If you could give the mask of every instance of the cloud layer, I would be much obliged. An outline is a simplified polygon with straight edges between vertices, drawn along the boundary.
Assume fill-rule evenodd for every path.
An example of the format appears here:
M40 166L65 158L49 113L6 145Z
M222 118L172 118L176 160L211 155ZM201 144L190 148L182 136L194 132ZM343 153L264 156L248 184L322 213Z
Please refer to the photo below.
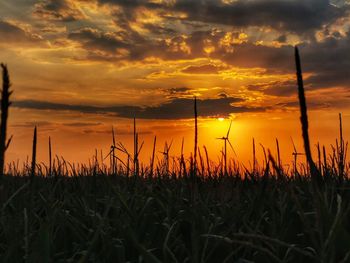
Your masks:
M86 105L74 105L32 100L26 100L16 101L12 104L17 108L43 110L66 111L75 111L83 113L98 114L112 114L122 118L154 119L164 119L164 120L193 118L194 114L194 103L193 99L174 99L157 106L147 106L143 107L131 106L114 106L102 107ZM223 97L224 98L210 99L197 99L198 115L201 117L226 117L232 113L257 112L264 110L261 108L257 108L241 106L235 106L234 103L242 102L242 99L237 98Z
M334 5L328 0L251 0L224 1L220 0L188 0L166 1L130 0L98 0L103 4L113 4L124 8L124 11L135 12L142 7L152 9L179 12L186 14L186 20L227 25L238 27L258 26L257 27L265 26L280 30L296 33L309 33L332 23L338 19L347 15L349 10L347 6L338 7Z
M27 77L17 82L22 93L14 105L24 108L110 113L129 118L138 114L139 118L152 119L190 118L192 114L190 97L196 95L207 100L199 101L200 112L205 116L227 115L231 113L258 111L276 104L277 99L287 103L295 99L295 69L293 51L295 44L300 46L306 88L310 91L319 93L323 100L322 90L348 90L350 86L349 78L350 60L350 6L347 1L315 0L122 0L15 0L10 3L0 3L0 45L4 48L0 54L5 58L14 57L26 60L26 64L18 66ZM45 98L45 102L32 100L35 88L43 91L39 99ZM94 105L121 105L122 100L127 100L127 106L103 106L99 107L74 105L89 105L86 100ZM142 107L134 105L147 105L148 101L160 106ZM47 65L48 72L43 77L43 65ZM31 78L31 74L41 76L40 80ZM229 95L218 99L220 93ZM71 79L64 79L63 75L69 75ZM50 99L63 103L50 103ZM236 100L245 97L244 101Z

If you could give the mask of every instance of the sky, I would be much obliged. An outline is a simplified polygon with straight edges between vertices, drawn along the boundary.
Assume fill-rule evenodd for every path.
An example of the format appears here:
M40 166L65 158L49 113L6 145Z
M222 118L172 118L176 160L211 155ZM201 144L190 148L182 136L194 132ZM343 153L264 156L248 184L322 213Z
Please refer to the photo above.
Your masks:
M154 136L157 136L157 150L162 151L165 141L173 143L170 156L180 155L182 137L185 142L185 151L188 156L193 149L194 122L193 117L193 97L198 98L199 130L199 147L207 146L211 159L218 160L223 143L215 138L224 136L232 119L230 138L236 152L229 151L230 157L248 163L252 158L252 139L275 152L275 139L279 138L282 155L288 164L292 156L292 138L298 149L302 151L294 60L294 45L300 48L309 111L311 142L313 147L317 142L330 146L338 135L338 112L343 114L345 137L350 131L350 55L350 0L94 0L0 0L0 61L8 65L14 92L9 120L9 131L14 137L7 154L7 161L25 161L31 152L33 127L38 125L38 152L40 161L47 161L48 136L52 139L54 153L72 162L87 162L97 149L107 155L111 142L112 125L116 132L117 141L121 141L132 152L133 117L136 117L140 140L145 142L140 156L145 163L149 160ZM257 157L263 157L260 149Z

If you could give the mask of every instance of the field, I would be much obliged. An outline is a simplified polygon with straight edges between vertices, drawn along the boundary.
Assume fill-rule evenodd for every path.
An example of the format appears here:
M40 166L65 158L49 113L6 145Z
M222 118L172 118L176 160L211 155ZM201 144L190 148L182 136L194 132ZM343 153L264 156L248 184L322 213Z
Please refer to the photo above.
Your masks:
M296 60L302 132L304 143L304 153L294 152L293 169L286 170L282 167L278 149L277 159L264 149L265 161L259 163L254 154L252 169L247 169L236 160L227 159L226 150L228 136L221 138L226 143L220 163L210 162L209 157L201 155L197 146L197 107L194 99L195 134L194 139L194 155L187 161L183 156L170 160L166 145L163 160L156 163L153 152L150 165L139 164L138 156L142 146L138 144L138 134L134 130L134 152L132 156L121 144L113 142L109 156L110 160L109 167L100 160L97 153L93 162L88 165L76 165L59 158L51 158L51 148L49 148L50 161L48 165L36 162L36 127L34 130L32 160L20 168L14 163L4 166L5 152L11 141L6 138L7 113L10 105L10 84L6 66L3 65L3 83L1 111L0 162L1 175L0 180L0 250L1 262L242 262L350 262L350 196L349 164L346 160L347 146L343 138L341 116L340 121L340 135L330 153L318 145L318 157L315 163L312 158L309 141L307 111L299 56L296 48ZM126 164L116 157L115 151L124 151L128 156ZM306 162L297 161L298 155L305 155Z
M293 177L277 174L266 168L254 174L246 172L244 179L235 174L198 178L194 181L187 177L177 178L173 175L151 178L139 178L120 176L108 176L98 173L94 176L57 177L47 178L38 177L31 180L24 177L3 177L1 193L1 202L0 251L2 262L202 262L349 262L350 227L349 180L338 175L336 170L327 170L322 185L314 185L309 177L297 175Z

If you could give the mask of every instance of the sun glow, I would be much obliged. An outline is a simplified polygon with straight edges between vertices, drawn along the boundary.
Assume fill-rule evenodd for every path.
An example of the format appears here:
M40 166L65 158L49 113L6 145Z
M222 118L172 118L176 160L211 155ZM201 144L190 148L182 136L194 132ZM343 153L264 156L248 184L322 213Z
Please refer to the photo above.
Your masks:
M218 121L223 122L225 119L226 118L220 117L219 116Z

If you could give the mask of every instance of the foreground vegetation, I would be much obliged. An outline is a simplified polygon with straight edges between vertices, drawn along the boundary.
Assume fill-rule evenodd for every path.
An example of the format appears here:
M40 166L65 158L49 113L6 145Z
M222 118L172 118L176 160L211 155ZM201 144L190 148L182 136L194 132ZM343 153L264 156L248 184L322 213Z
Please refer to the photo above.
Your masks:
M350 262L350 203L350 181L329 171L321 185L314 185L308 177L302 176L289 177L278 175L267 168L259 175L247 172L244 179L233 174L225 176L198 178L194 181L188 177L178 178L167 176L152 178L139 178L98 174L94 176L58 177L46 178L6 177L2 178L0 228L0 248L1 262L265 262Z

